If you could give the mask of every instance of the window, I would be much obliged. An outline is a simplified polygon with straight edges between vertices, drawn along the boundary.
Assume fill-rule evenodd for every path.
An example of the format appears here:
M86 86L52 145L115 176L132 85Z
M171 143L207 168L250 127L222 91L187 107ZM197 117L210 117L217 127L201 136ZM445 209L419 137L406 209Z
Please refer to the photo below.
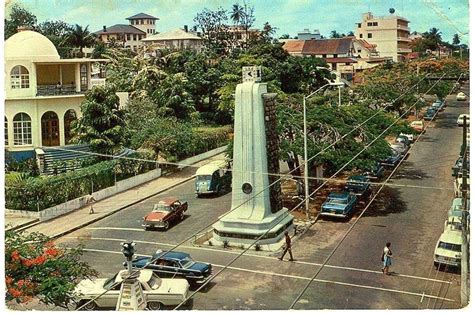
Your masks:
M322 54L322 58L326 58L328 56L326 54Z
M361 28L361 23L358 23L358 28Z
M373 22L373 26L378 26L378 22Z
M369 33L367 34L368 38L372 38L372 33Z
M19 113L14 116L13 122L14 136L14 145L32 145L31 120L30 116L25 113Z
M359 37L362 38L363 38L363 34L359 34Z
M357 52L360 53L361 53L361 49L357 49Z
M4 134L5 140L5 146L8 146L8 121L6 117L3 118L5 118L4 127L4 133L5 135Z
M81 64L80 69L80 77L81 91L83 91L87 90L88 86L88 72L87 65L85 64Z
M127 37L127 41L130 41L131 40L131 36L132 35L128 34L125 36Z
M12 67L11 74L11 88L14 89L29 88L29 73L27 69L23 66L18 66Z
M135 33L133 36L133 40L136 41L137 40L137 36Z
M368 22L367 25L368 26L372 26L372 22Z
M338 56L338 54L333 54L333 58L337 58Z

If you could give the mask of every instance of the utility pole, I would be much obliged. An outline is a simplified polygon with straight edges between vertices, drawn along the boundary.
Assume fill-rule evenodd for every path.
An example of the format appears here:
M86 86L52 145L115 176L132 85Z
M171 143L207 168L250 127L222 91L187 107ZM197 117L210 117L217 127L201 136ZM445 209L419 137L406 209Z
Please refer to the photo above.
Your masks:
M461 306L464 307L469 304L469 273L470 275L469 266L469 221L468 210L469 212L467 193L468 189L467 180L467 129L466 117L464 115L463 122L463 148L462 155L463 153L462 168L462 196L463 200L462 223L462 237L461 260Z
M308 175L309 177L308 171L307 140L307 129L306 108L306 96L304 96L303 99L303 106L304 132L304 172L305 200L305 206L306 218L309 222L310 217L309 210L309 190Z
M146 298L142 290L140 283L138 279L140 275L140 270L132 271L132 261L135 251L135 243L131 241L121 243L122 248L122 252L126 258L127 266L127 270L119 273L123 280L121 285L120 294L116 306L116 311L131 311L144 310L146 306Z

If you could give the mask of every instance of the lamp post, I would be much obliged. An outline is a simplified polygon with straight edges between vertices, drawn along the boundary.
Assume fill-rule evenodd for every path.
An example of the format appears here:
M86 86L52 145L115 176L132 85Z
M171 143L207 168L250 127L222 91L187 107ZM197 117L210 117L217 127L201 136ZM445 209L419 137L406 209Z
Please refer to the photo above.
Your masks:
M328 86L338 86L340 92L341 85L345 84L340 82L332 83L334 82L329 82L313 92L303 98L303 115L304 123L303 127L304 137L304 175L305 197L305 207L306 217L308 221L310 219L309 210L309 191L308 178L309 174L308 173L307 138L307 130L306 107L306 100ZM341 101L340 94L339 95L339 105ZM324 69L329 70L326 68L322 68ZM321 68L323 67L316 67Z

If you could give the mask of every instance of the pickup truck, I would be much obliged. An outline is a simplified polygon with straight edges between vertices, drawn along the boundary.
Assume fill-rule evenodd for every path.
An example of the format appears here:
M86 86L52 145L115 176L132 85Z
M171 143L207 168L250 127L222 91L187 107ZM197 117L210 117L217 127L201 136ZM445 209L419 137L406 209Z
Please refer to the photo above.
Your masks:
M368 193L370 184L369 185L369 181L367 177L362 175L355 175L349 177L345 185L344 190L359 197L365 195Z
M354 209L357 202L357 196L348 192L331 192L325 202L323 203L320 215L322 216L333 217L346 218Z

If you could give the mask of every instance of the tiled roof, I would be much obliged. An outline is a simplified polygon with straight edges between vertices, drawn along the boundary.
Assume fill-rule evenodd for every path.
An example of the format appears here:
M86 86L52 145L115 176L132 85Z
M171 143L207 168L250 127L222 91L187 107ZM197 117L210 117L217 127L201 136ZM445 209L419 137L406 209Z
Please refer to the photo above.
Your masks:
M339 38L337 39L310 40L305 41L303 49L303 55L312 55L333 54L349 54L351 50L352 44L352 38Z
M292 53L297 53L301 54L303 50L305 42L304 40L289 40L284 43L283 48L291 54Z
M146 33L135 27L130 25L124 24L117 24L110 27L107 27L105 32L103 29L99 31L98 31L94 33L98 35L107 34L142 34L140 35L146 34Z
M336 58L324 58L327 63L357 63L357 60L353 58L343 57L338 57Z
M372 49L376 48L377 45L375 44L370 44L370 43L363 39L356 39L357 41L361 43L362 46L368 49Z
M182 40L189 39L194 40L198 40L202 39L198 36L192 33L186 32L184 30L180 29L176 29L174 30L157 34L150 36L146 37L148 38L143 39L143 41L153 41L172 40Z
M136 19L150 19L159 20L159 18L143 13L139 13L139 14L134 15L130 17L126 18L127 20Z

